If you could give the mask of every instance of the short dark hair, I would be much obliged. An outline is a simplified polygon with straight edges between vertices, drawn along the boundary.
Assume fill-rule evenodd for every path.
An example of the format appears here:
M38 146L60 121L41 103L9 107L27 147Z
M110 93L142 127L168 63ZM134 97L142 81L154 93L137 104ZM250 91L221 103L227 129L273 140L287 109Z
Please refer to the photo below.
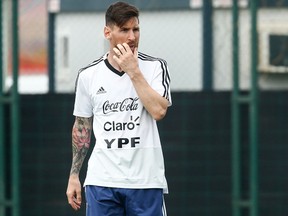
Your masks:
M106 26L117 25L115 26L121 27L130 19L134 17L137 17L135 18L139 19L139 10L134 6L124 2L119 1L110 5L106 12L105 18L106 22Z

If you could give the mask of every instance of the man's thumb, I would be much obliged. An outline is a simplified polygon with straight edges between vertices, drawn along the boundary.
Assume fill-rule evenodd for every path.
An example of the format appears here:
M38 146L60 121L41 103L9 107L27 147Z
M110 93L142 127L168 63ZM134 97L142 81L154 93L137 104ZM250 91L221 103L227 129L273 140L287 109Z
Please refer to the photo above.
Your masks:
M81 204L82 201L81 192L77 192L77 203Z

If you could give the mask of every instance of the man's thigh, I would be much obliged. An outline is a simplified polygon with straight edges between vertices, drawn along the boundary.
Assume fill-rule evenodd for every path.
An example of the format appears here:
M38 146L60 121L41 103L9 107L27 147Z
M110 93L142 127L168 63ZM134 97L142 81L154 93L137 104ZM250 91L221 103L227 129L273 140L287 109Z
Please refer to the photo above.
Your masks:
M126 212L126 216L166 216L166 211L163 196L163 190L161 189L126 189L126 201L125 206Z
M121 195L122 194L116 193L113 189L113 188L100 187L96 186L86 186L85 188L86 204L86 216L125 216L125 210L122 202L123 202Z

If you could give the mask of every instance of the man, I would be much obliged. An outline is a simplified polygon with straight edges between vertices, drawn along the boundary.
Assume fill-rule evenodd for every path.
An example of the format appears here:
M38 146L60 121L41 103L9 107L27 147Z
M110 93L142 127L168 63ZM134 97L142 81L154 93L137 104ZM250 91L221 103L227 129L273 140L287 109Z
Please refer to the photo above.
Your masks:
M76 83L76 92L74 109L75 121L72 131L72 138L73 160L66 194L70 205L76 210L80 208L82 200L81 195L81 184L79 180L79 172L89 147L92 128L92 117L93 119L93 129L96 139L96 143L89 160L86 178L84 182L87 206L85 215L92 216L133 216L155 216L166 215L163 193L167 193L167 185L164 173L164 163L161 145L156 122L165 116L167 107L171 105L170 82L167 65L165 61L138 52L138 46L140 34L139 19L139 10L133 6L123 2L118 2L111 5L106 12L106 25L104 29L104 35L110 44L109 52L80 71Z

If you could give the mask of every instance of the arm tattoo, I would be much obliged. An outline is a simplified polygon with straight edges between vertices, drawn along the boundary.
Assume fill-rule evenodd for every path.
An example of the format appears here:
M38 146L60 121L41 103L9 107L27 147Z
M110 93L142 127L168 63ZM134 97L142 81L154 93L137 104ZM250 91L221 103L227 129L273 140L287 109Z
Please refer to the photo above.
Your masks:
M72 165L71 169L70 174L76 174L78 175L82 166L84 160L87 154L88 150L90 146L91 135L92 127L92 118L90 118L76 117L74 125L72 131L72 150L73 154Z

